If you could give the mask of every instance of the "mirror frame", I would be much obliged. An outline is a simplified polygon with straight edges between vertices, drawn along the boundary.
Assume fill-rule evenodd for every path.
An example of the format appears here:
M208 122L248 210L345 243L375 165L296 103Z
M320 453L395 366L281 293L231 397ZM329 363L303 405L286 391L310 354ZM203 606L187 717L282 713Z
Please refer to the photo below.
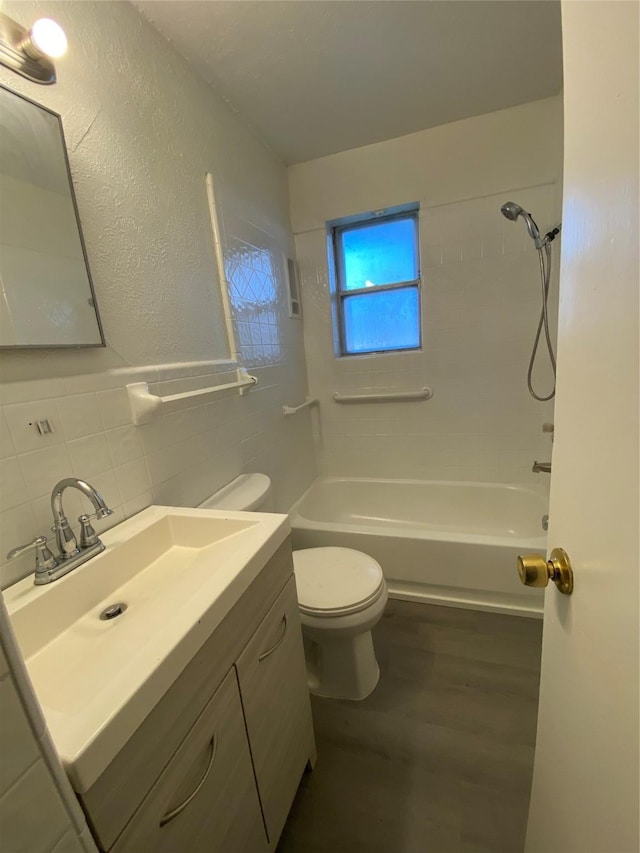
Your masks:
M53 116L57 121L59 127L64 161L77 228L83 255L90 290L101 342L97 343L43 344L10 344L4 345L0 340L0 351L24 350L29 349L73 349L106 347L106 342L92 278L85 242L80 219L73 180L72 176L63 124L61 115L26 96L15 91L0 83L0 88L9 93L43 110Z

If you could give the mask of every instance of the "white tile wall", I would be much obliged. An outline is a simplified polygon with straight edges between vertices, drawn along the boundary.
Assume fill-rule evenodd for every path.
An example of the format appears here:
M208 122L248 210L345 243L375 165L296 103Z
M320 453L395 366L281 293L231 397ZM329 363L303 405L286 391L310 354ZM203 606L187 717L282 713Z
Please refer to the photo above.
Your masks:
M541 432L543 422L553 420L553 403L540 404L529 397L525 377L540 310L540 285L536 254L522 222L512 223L500 215L500 205L510 197L532 212L545 232L560 219L555 184L502 191L494 195L420 210L420 236L423 285L423 349L418 352L334 358L325 233L321 228L295 237L301 276L310 395L319 397L321 416L315 438L322 472L338 475L519 482L545 487L547 478L530 472L534 459L549 461L551 452L550 436ZM418 389L426 386L433 388L433 398L427 402L342 405L330 401L333 391L364 393L375 390ZM556 242L550 313L556 317L559 255ZM548 390L552 379L547 368L536 369L536 386Z
M83 817L68 788L69 801L61 793L61 780L55 776L62 770L51 766L57 760L51 751L50 743L39 711L33 707L34 698L26 681L21 666L9 666L8 658L13 658L16 652L15 647L4 652L4 646L10 639L6 613L0 604L0 753L2 757L0 764L0 842L5 853L91 853L96 849L90 837ZM30 720L26 707L34 709Z
M10 549L40 534L51 536L50 492L55 483L66 476L84 477L101 492L115 515L95 525L98 532L154 503L193 506L241 472L259 470L273 477L277 504L285 508L305 489L314 475L313 447L309 421L302 417L292 424L282 416L282 405L304 398L306 383L300 342L294 341L277 319L287 312L282 293L274 304L270 294L266 323L256 298L246 310L242 301L237 301L238 316L255 311L258 319L242 321L252 330L269 327L266 343L250 343L247 348L245 365L260 379L258 387L242 397L235 392L224 392L217 398L160 416L151 423L136 427L132 424L124 387L130 382L148 380L151 390L162 395L235 380L232 363L209 363L124 370L93 376L94 391L77 395L73 378L65 380L57 398L25 404L6 402L24 393L24 387L3 386L4 417L0 422L4 446L10 454L0 461L0 542L2 585L6 586L34 570L32 553L8 563L3 557ZM82 512L92 512L91 506L80 493L70 488L64 496L65 511L72 521ZM55 433L41 438L43 446L36 450L40 437L34 425L35 416L49 418ZM67 400L76 412L86 413L74 419L66 413ZM102 392L103 384L119 386ZM78 379L86 388L87 376Z
M52 783L44 763L40 760L27 769L13 785L4 792L0 801L2 834L13 847L13 853L36 853L51 850L68 830L68 817ZM28 803L28 812L24 811Z

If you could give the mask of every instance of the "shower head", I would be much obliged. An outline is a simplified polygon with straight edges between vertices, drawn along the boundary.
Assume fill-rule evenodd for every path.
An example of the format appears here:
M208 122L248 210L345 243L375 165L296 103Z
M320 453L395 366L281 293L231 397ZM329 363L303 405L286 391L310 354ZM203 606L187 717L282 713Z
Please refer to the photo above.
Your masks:
M524 212L520 206L513 202L510 201L505 203L501 207L501 211L504 216L508 219L512 221L516 221L520 214Z
M538 227L531 215L524 210L521 206L512 201L508 201L501 206L501 212L509 221L516 221L520 215L522 216L529 234L533 240L537 249L542 248L543 244Z

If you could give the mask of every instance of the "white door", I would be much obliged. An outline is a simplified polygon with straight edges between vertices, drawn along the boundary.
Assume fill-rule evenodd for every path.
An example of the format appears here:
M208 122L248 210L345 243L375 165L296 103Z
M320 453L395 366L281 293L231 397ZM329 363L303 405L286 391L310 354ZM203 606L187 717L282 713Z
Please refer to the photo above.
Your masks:
M562 4L565 87L565 160L556 413L550 512L549 547L563 547L573 564L575 588L572 596L562 596L551 582L546 592L540 703L534 775L526 853L635 853L639 848L638 577L639 573L638 292L638 3L564 0Z

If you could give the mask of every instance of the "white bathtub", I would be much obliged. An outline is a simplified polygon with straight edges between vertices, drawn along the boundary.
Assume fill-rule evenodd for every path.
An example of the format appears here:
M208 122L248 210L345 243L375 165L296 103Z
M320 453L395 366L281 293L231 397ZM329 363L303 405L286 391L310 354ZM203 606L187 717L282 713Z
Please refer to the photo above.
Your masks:
M290 510L294 549L331 545L360 549L380 561L392 596L449 605L530 615L542 615L543 591L523 587L519 582L516 566L516 555L525 552L546 552L546 535L542 526L542 517L547 511L545 499L535 491L516 485L435 481L320 478Z

